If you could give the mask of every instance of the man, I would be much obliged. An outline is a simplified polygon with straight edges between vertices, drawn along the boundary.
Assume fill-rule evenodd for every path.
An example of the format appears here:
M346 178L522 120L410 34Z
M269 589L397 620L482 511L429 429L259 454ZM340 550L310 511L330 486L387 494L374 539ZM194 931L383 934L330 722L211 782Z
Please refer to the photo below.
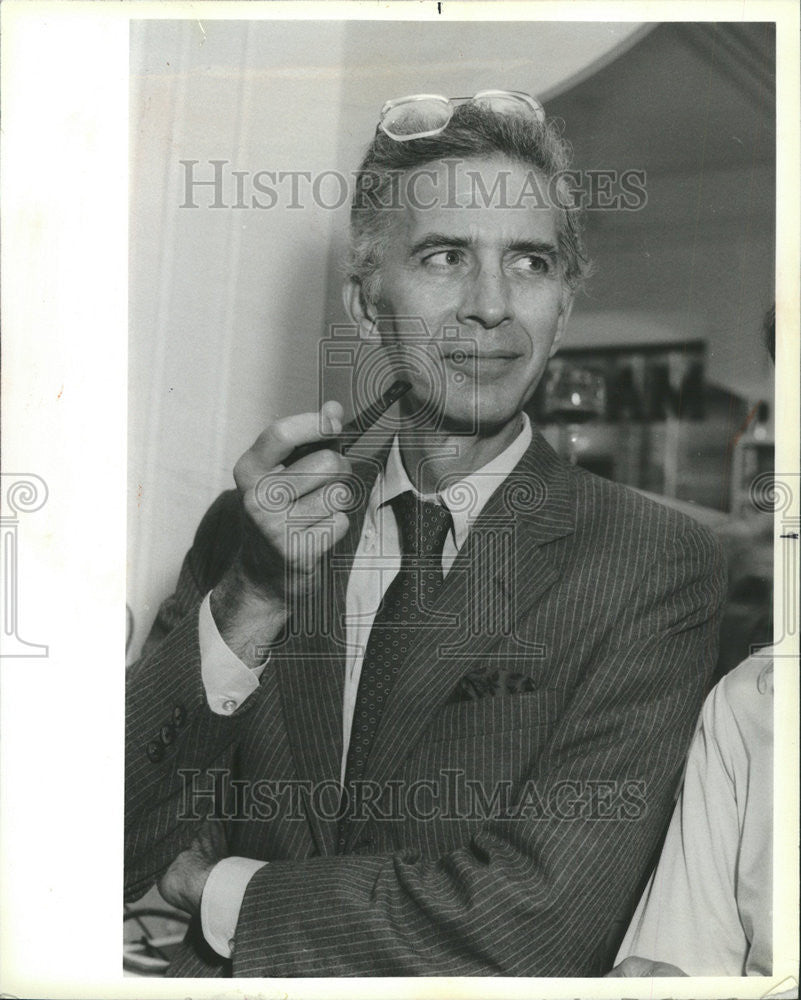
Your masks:
M174 595L165 605L129 685L127 753L127 884L134 897L158 880L163 895L198 918L171 974L257 976L388 975L595 975L611 966L609 931L627 915L668 815L676 781L714 658L724 572L711 536L682 517L557 459L522 412L562 334L585 265L577 218L559 178L568 165L567 148L532 97L491 91L465 103L413 99L389 102L359 174L352 212L352 272L345 299L365 338L380 336L387 358L383 376L408 380L394 439L352 463L326 448L294 461L294 448L340 431L343 410L336 403L273 423L236 465L237 492L219 498L200 526ZM217 789L216 815L203 824L199 808L211 786Z

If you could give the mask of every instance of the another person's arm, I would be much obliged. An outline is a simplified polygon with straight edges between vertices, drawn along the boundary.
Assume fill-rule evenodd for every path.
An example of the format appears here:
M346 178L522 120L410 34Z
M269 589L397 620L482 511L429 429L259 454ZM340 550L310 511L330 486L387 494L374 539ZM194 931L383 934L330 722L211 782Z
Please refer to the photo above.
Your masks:
M757 677L770 666L769 654L746 660L715 687L705 702L688 757L685 778L657 867L646 889L618 953L617 961L631 966L633 958L677 965L690 975L722 975L771 974L772 820L772 696L758 689Z

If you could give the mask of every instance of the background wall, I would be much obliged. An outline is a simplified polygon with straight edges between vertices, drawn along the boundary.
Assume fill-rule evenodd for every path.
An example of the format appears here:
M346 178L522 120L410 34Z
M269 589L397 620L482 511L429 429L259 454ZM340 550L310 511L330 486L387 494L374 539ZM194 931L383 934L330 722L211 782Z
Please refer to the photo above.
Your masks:
M350 172L356 167L385 98L423 90L468 95L483 87L498 86L542 92L602 61L641 31L637 24L537 25L430 25L414 23L145 21L131 24L131 254L129 380L129 600L136 621L132 653L140 646L160 601L170 592L198 521L213 497L232 484L232 465L273 414L311 409L317 404L317 344L328 322L344 321L340 297L347 205L333 211L316 204L303 180L292 209L291 181L275 185L281 196L272 209L252 207L271 201L252 186L258 171ZM216 178L212 160L220 160L221 195L213 186L193 186L187 200L187 177L203 182ZM318 201L334 205L338 191L322 187ZM190 170L181 160L199 161Z
M725 63L741 64L742 53L703 50L708 39L676 38L677 26L590 23L254 22L145 21L131 24L131 206L129 390L129 603L136 617L132 654L142 642L160 601L170 592L197 523L215 495L232 484L231 468L271 416L317 406L318 343L328 324L346 321L340 298L348 205L326 209L303 181L294 204L288 179L275 185L280 196L269 210L253 206L271 200L253 187L258 171L352 172L375 127L379 108L387 98L420 91L468 96L483 88L502 87L535 93L564 120L580 166L648 169L648 210L629 214L596 213L587 230L599 274L574 312L572 342L601 337L628 343L662 332L710 340L715 378L748 395L770 392L769 371L752 336L772 295L772 107L764 89L745 97L742 85L722 84ZM187 175L204 182L215 178L215 159L221 186L194 186L187 195ZM336 186L319 191L328 205L336 201Z
M134 651L144 638L160 601L170 592L197 523L213 497L232 484L231 468L271 416L313 406L317 340L323 330L328 250L337 218L307 202L301 211L282 204L271 210L233 207L253 202L252 176L259 171L325 170L335 163L340 111L342 24L318 23L153 21L132 23L129 409L129 602L135 617ZM214 179L212 160L223 160L221 197L210 187L194 187L186 208L187 168L180 160L195 160L193 180ZM239 198L233 171L248 171L243 198Z
M597 340L626 343L672 338L706 340L709 379L753 401L773 398L773 371L759 334L763 317L774 299L775 191L775 124L774 27L769 24L659 24L633 47L588 79L552 98L547 111L565 120L577 163L584 168L641 169L646 173L647 204L640 212L588 212L587 240L598 267L571 319L565 343L584 346Z

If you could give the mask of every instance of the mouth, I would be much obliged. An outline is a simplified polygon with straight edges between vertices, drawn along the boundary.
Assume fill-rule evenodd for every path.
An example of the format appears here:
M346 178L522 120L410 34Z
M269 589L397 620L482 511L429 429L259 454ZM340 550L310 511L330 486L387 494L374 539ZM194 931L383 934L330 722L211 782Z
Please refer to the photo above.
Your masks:
M504 368L519 360L523 356L519 353L501 349L484 351L474 351L462 349L457 349L443 354L443 358L448 366L464 373L487 371Z

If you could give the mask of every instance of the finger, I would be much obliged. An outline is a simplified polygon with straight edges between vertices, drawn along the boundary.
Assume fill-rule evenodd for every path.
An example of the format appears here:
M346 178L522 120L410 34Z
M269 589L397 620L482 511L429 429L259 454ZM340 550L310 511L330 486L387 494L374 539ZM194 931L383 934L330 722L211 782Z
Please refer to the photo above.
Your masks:
M633 976L637 975L637 963L644 961L637 957L628 957L606 974L606 977L613 978L619 978Z
M348 529L349 523L347 516L341 513L337 513L308 527L295 529L291 527L287 530L283 543L284 556L289 572L309 573L316 570L322 557L343 538Z
M688 975L675 965L663 962L657 962L653 964L651 975L662 977L685 977Z
M262 524L274 518L280 524L289 523L297 526L310 525L341 511L347 513L355 508L357 500L357 486L346 476L334 476L324 479L311 475L307 478L288 480L266 477L258 485L253 494L254 517Z
M272 425L263 432L252 447L241 456L234 469L234 478L239 489L243 493L267 473L284 471L285 466L280 459L288 459L299 443L312 443L324 440L319 431L320 414L304 414L293 417ZM318 448L303 459L292 460L291 467L293 472L305 473L316 470L321 471L325 468L324 463L332 461L330 455L319 458L325 451L340 457L337 449ZM341 427L338 421L330 426ZM294 422L292 426L286 426L289 421Z
M648 959L638 956L629 956L620 963L611 971L607 975L607 977L630 978L650 977L656 974L654 970L656 963Z
M332 400L324 402L320 412L323 419L323 426L327 428L326 433L338 434L341 433L344 416L344 409L338 401Z
M347 514L353 511L357 500L354 486L346 480L336 478L301 496L286 509L283 519L287 524L295 526L313 525L340 512Z
M298 547L316 544L312 539L319 538L327 539L333 533L335 541L339 541L347 530L349 522L346 514L339 510L332 510L332 504L318 496L304 508L294 504L281 515L271 516L263 515L259 520L259 510L251 516L254 523L254 528L283 559L290 559L292 554ZM305 542L300 539L309 534L309 539ZM329 546L325 544L320 551L325 552Z
M203 824L197 836L198 843L204 855L208 858L221 858L227 854L227 839L224 825L217 819L208 819Z
M344 413L342 405L335 401L326 401L319 412L296 414L281 418L271 423L257 439L251 450L257 454L265 464L265 468L272 468L288 456L295 447L341 433Z
M261 512L266 515L285 514L302 498L342 480L350 474L351 466L349 460L329 449L323 449L300 460L288 469L281 468L262 474L252 486L253 515L258 518Z

